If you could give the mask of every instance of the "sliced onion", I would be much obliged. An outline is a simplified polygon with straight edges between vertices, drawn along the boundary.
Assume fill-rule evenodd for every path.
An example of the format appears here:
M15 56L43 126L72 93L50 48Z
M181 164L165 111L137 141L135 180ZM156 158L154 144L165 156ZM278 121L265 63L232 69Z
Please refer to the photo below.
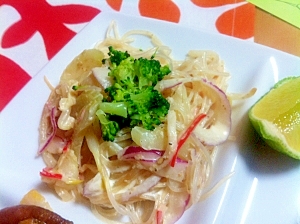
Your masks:
M231 128L231 108L230 103L226 95L219 87L208 81L198 77L189 77L185 78L181 78L168 80L163 80L159 82L155 88L160 91L177 86L177 85L190 82L200 82L199 94L207 98L212 104L208 111L203 111L207 116L205 120L210 123L212 124L205 126L205 121L201 123L204 125L199 125L196 127L194 132L199 140L204 144L209 145L217 145L223 142L228 138Z
M164 153L164 151L157 150L155 149L147 150L141 147L137 146L128 146L124 151L123 155L121 156L121 160L134 160L141 161L156 162Z
M184 212L186 210L190 200L190 194L189 194L186 192L175 192L169 195L169 201L173 203L169 203L166 211L164 212L163 217L163 223L174 223L180 219Z
M42 143L38 152L41 153L44 151L54 137L55 137L57 129L57 126L55 118L56 108L54 107L52 108L51 108L50 112L50 116L49 116L51 124L51 126L52 130L50 134L49 133L46 140L43 144Z
M157 175L168 178L172 180L174 180L178 182L183 182L186 176L186 172L188 164L188 162L177 158L176 165L175 163L174 167L170 166L167 166L163 168L156 171L155 172ZM145 164L144 162L143 164Z
M151 175L151 176L144 180L141 184L134 187L129 190L125 191L122 195L122 201L127 201L131 198L142 194L146 192L147 192L160 181L161 177L153 175Z
M166 148L168 143L167 144L166 137L166 129L161 126L156 127L154 130L147 130L143 127L135 126L135 127L131 129L131 136L133 141L139 146L145 149L157 149Z
M46 147L48 152L54 154L58 154L62 153L64 149L66 146L66 142L60 137L55 135L52 139L48 144Z
M119 160L124 160L137 162L139 164L145 169L149 170L153 172L157 175L181 182L182 182L185 177L187 165L188 165L188 162L177 157L176 162L174 167L168 166L158 170L155 169L154 166L159 159L163 157L165 151L155 150L156 149L148 150L141 148L143 147L135 146L129 146L124 150L123 154L119 156Z
M92 72L94 76L97 80L102 86L105 89L111 86L113 82L113 81L112 77L108 76L109 71L108 67L96 67L92 69Z
M119 159L124 160L132 160L150 162L155 162L164 155L165 151L158 150L154 149L147 150L139 146L129 146L122 151L119 156ZM186 163L188 162L177 157L177 162L182 163Z
M179 79L169 79L163 80L157 83L157 86L156 84L155 89L159 91L160 92L161 92L166 89L172 88L181 84L186 80L182 78L177 78Z
M205 80L201 81L202 87L201 91L212 101L212 105L210 109L213 113L208 112L206 118L211 124L207 127L199 125L196 127L194 133L200 141L207 145L217 145L225 141L228 137L230 133L231 127L231 106L229 101L226 95L222 90L212 83Z
M103 184L102 179L100 173L97 173L94 177L85 184L83 190L83 196L84 196L90 199L92 198L96 198L102 195L104 191L103 186L102 188Z

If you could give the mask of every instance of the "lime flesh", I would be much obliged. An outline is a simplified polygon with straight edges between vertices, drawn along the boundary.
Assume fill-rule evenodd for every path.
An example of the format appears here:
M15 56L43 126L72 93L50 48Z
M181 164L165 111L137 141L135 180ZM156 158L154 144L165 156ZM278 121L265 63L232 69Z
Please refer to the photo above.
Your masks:
M251 122L256 130L260 135L271 147L296 159L300 159L300 77L289 77L280 81L267 93L253 105L249 112L249 117Z

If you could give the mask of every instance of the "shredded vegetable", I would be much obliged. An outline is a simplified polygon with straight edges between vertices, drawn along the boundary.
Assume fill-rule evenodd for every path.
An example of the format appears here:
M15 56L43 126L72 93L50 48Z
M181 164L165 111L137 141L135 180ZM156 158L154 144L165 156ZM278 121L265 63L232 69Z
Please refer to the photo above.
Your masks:
M218 145L227 140L231 129L231 99L227 91L230 74L225 71L223 62L214 51L190 50L184 60L176 60L172 58L171 49L163 44L156 35L148 31L132 30L121 36L114 22L109 27L104 40L97 43L94 48L85 50L72 61L63 72L58 86L53 89L44 108L40 124L40 144L39 151L45 162L46 168L40 172L41 180L52 186L63 201L84 199L89 201L93 212L105 223L111 222L150 223L175 223L186 210L203 198L203 191L207 185L211 174L215 151ZM160 93L170 104L168 112L152 130L148 130L138 123L135 127L120 127L111 142L104 140L102 129L107 118L103 111L109 111L106 89L114 85L115 80L109 76L110 69L107 60L110 56L108 51L112 48L122 52L128 52L134 59L145 58L158 60L161 66L168 66L171 72L156 83L154 89ZM132 44L132 37L140 35L148 37L152 44L151 48L142 50ZM121 111L122 117L127 114Z

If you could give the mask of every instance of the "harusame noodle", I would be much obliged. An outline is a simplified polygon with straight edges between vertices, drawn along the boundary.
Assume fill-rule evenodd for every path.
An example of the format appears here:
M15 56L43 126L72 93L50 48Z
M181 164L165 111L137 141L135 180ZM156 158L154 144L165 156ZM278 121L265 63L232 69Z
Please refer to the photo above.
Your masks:
M40 152L47 167L41 171L42 180L52 187L62 200L88 200L94 213L105 223L117 223L121 221L135 223L175 223L189 207L203 199L210 194L202 192L210 180L216 147L228 138L231 126L231 100L227 91L230 74L225 71L223 63L216 52L200 50L190 50L184 61L174 60L171 55L171 49L163 44L154 34L148 31L136 30L129 31L122 36L118 33L117 25L113 22L109 27L104 40L100 42L92 49L85 50L72 61L63 72L58 86L53 89L44 108L40 125ZM102 59L108 57L108 46L113 46L116 50L127 51L135 58L143 57L149 59L152 55L164 65L169 65L172 72L159 82L155 88L161 92L171 105L164 122L152 131L148 131L141 127L125 128L119 131L114 142L104 141L101 136L101 126L95 114L102 101L105 89L113 82L107 74L109 69L102 64ZM148 49L142 49L134 46L133 37L143 36L148 38L153 46ZM80 86L79 90L74 90L72 86ZM237 98L244 98L243 94Z

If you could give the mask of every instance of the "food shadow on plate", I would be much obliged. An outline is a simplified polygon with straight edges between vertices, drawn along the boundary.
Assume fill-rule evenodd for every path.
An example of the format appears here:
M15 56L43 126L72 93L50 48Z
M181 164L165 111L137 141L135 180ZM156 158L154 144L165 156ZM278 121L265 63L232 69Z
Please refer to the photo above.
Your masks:
M248 115L246 112L239 123L243 126L241 133L240 132L241 139L238 143L239 152L240 156L244 159L245 163L250 171L253 172L263 174L267 174L271 175L290 171L288 170L296 169L300 167L300 161L290 157L273 149L268 145L265 142L258 134L253 127L248 117Z

